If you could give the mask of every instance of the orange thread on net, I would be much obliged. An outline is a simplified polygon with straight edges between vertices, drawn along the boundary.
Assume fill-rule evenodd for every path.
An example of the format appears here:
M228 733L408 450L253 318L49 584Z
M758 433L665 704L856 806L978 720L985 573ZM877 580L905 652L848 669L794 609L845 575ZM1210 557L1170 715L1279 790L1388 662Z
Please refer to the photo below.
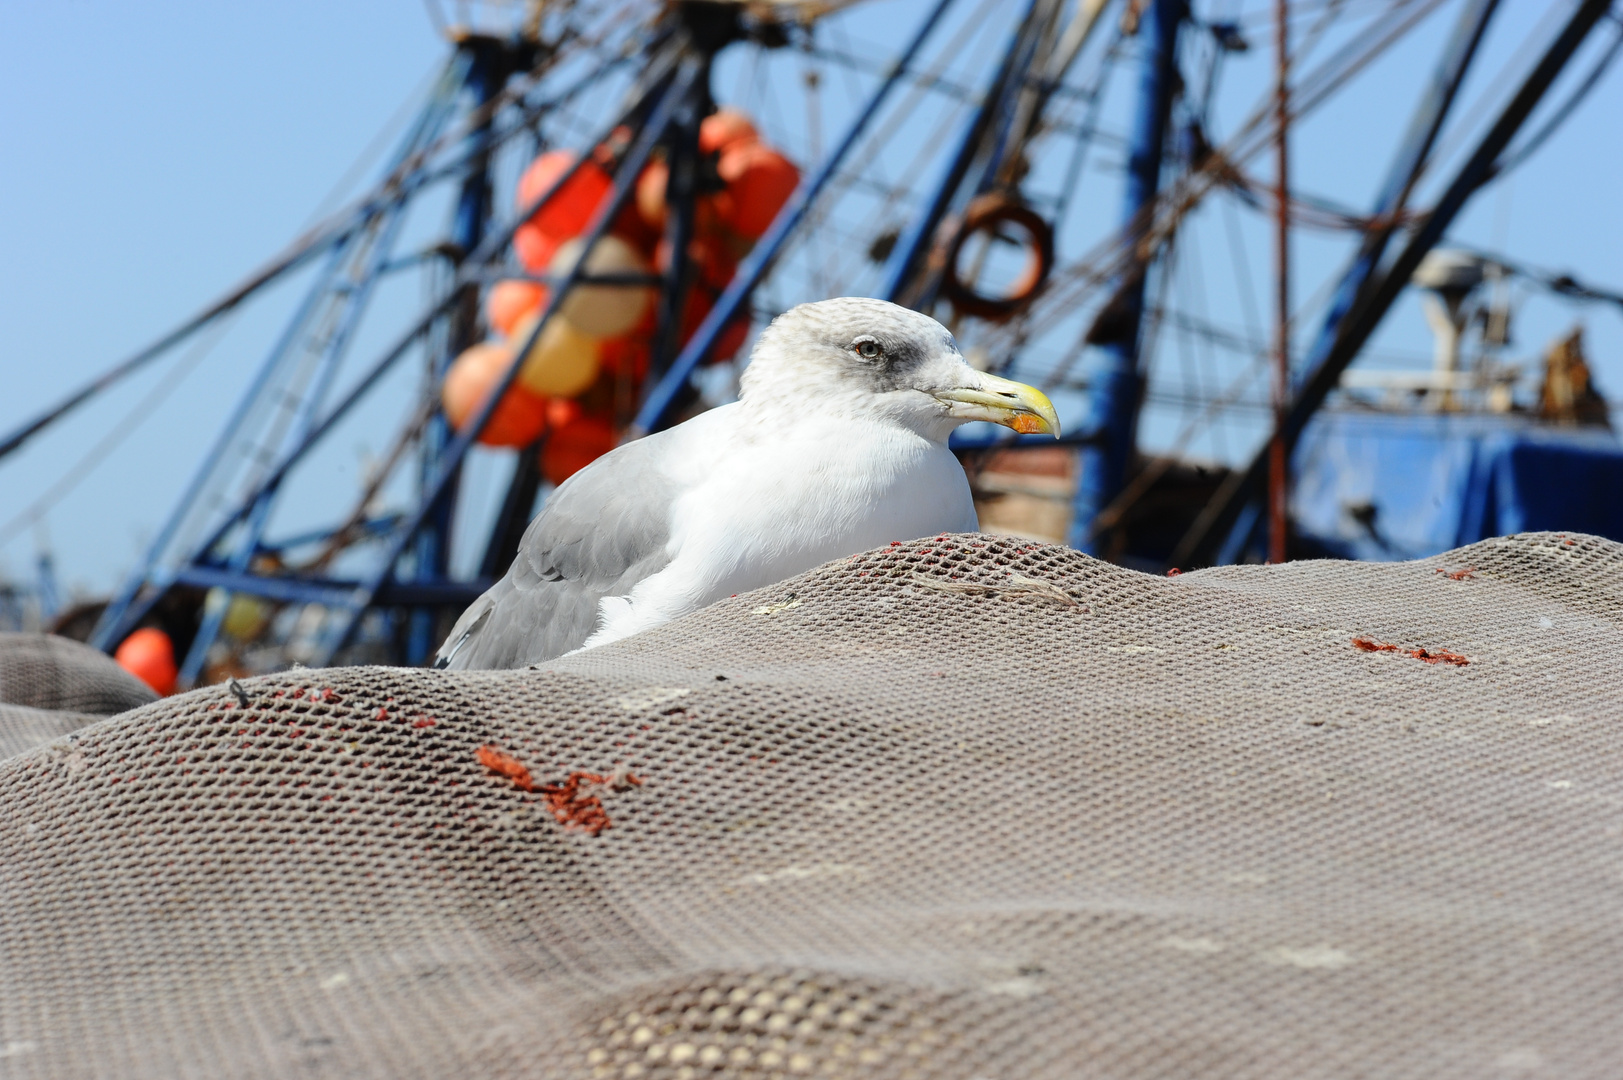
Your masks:
M1179 568L1173 567L1166 572L1166 576L1169 578L1180 576L1182 572Z
M492 772L510 779L517 788L526 792L535 790L532 776L528 769L515 758L487 744L479 747L476 751L476 756L480 763Z
M1430 650L1423 647L1405 649L1393 644L1378 642L1371 639L1355 637L1351 640L1354 647L1365 652L1401 652L1408 656L1430 664L1446 663L1457 666L1467 666L1470 662L1465 656L1444 649Z
M1434 572L1443 575L1450 580L1459 581L1472 579L1476 570L1475 566L1461 570L1451 572L1443 568L1435 568Z
M1412 657L1423 661L1429 664L1445 663L1457 666L1465 666L1469 664L1469 660L1462 655L1446 650L1429 651L1423 648L1415 648L1407 653Z
M642 785L643 781L622 766L606 776L582 772L571 773L562 784L547 784L540 788L549 808L566 831L578 831L595 836L612 825L602 803L600 795Z

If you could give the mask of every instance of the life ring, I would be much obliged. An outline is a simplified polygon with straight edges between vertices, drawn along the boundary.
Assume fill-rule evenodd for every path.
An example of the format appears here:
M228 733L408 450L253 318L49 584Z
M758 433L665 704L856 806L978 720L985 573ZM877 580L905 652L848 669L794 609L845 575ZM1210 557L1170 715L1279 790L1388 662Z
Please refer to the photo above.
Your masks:
M1005 321L1023 309L1039 292L1052 269L1054 258L1053 233L1048 223L1029 206L1004 194L993 193L977 197L966 207L961 223L945 251L941 291L958 311L992 321ZM958 262L963 244L973 233L994 230L1005 224L1013 225L1028 233L1026 267L1007 295L991 297L977 292L960 278Z

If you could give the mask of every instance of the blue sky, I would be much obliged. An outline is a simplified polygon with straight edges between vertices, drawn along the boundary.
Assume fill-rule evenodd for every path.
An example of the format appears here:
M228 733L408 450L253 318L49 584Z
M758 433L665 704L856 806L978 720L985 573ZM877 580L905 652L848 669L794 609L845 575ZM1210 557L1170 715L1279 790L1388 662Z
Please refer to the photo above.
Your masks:
M420 5L367 2L236 5L158 0L128 5L84 1L12 3L0 49L0 324L6 329L6 393L0 397L0 429L8 430L84 379L171 327L281 248L323 209L368 148L424 87L446 51ZM291 289L243 317L112 456L48 514L42 534L26 532L0 547L0 569L25 576L37 539L52 546L65 582L92 592L110 587L163 518L243 384ZM1546 150L1472 205L1451 236L1615 288L1623 287L1623 204L1615 190L1623 165L1623 81L1614 70ZM1297 179L1314 190L1363 206L1410 108L1414 79L1429 66L1458 4L1452 0L1301 132L1296 145ZM9 519L46 489L135 404L173 379L168 361L85 409L0 465L0 519ZM1606 308L1575 309L1534 296L1520 312L1518 352L1529 355L1576 320L1586 323L1603 390L1623 399L1623 319ZM1506 0L1460 114L1479 117L1518 73L1516 51L1568 3ZM1400 304L1372 347L1390 365L1425 362L1431 342L1412 294ZM384 410L367 420L377 431L352 437L314 482L353 487L366 456L382 449L392 417ZM1298 243L1297 295L1309 293L1344 257L1345 237L1302 237ZM890 54L919 15L918 2L869 4L859 23ZM1243 298L1226 255L1207 249L1210 309L1239 325ZM1267 79L1266 34L1256 31L1253 51L1228 69L1236 109L1252 101ZM1087 222L1106 228L1117 214L1117 180L1104 168L1089 190ZM1266 298L1266 235L1261 222L1247 222L1254 293ZM1214 458L1243 453L1244 431L1227 444L1196 447ZM1147 417L1146 441L1165 440L1176 419ZM1122 122L1131 94L1116 92L1113 117ZM718 92L744 81L718 72ZM1217 6L1260 12L1259 0ZM474 484L495 485L488 462ZM406 307L415 297L400 294L384 303Z

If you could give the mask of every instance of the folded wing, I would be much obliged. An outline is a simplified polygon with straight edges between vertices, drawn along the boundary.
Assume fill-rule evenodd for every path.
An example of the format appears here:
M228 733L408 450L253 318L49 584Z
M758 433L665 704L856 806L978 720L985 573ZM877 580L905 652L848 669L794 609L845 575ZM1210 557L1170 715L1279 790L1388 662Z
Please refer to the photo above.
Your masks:
M436 666L457 669L517 668L550 659L581 646L597 627L600 601L607 596L625 596L638 582L662 570L670 561L667 549L675 487L658 466L669 433L660 433L619 447L566 481L549 497L541 513L529 524L510 570L462 615L437 655Z

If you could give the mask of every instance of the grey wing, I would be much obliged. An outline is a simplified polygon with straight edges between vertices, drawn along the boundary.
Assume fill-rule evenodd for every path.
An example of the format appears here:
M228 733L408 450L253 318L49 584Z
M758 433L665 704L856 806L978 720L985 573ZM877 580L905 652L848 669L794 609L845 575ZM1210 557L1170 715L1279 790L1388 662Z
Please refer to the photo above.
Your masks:
M437 655L436 666L458 669L518 668L556 657L581 646L596 628L601 598L627 594L636 583L662 570L670 562L666 551L674 486L658 467L667 433L659 433L617 448L567 480L550 497L526 531L509 572L465 611Z

